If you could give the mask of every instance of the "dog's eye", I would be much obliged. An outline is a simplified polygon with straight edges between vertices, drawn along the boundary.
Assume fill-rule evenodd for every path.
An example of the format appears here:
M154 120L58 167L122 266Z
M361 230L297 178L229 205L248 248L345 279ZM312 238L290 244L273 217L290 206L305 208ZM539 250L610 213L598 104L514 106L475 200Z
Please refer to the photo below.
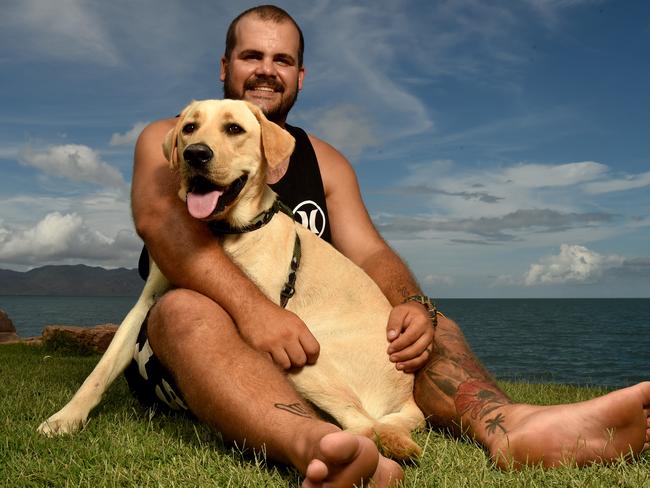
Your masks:
M193 123L188 123L183 126L182 131L185 134L189 134L193 133L196 129L196 125Z
M230 135L238 135L244 133L245 133L245 131L240 125L233 123L225 125L225 131Z

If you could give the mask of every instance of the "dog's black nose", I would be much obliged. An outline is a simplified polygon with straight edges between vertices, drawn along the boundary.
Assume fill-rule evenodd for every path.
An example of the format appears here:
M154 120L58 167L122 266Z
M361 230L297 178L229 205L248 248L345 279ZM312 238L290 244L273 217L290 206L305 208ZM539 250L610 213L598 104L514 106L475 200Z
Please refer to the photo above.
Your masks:
M202 167L210 161L213 157L213 153L211 149L206 145L201 143L191 144L192 145L187 146L183 152L183 157L188 164L194 167Z

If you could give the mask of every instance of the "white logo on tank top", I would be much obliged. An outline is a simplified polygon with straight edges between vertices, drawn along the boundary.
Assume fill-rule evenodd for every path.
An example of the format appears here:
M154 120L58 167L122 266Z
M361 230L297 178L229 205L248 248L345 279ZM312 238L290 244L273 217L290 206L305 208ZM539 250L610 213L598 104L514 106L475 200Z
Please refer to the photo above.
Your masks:
M306 200L297 205L293 210L294 215L297 221L319 237L323 234L326 224L325 214L319 205L313 201L309 200Z

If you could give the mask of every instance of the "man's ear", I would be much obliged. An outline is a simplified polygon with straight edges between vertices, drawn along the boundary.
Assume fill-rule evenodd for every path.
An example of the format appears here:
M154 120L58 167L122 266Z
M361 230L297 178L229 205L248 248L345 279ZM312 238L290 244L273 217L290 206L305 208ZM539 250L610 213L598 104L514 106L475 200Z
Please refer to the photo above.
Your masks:
M291 134L276 124L267 119L259 107L249 102L246 102L249 108L253 113L260 124L261 129L262 149L265 159L270 167L275 167L290 158L295 146L295 140Z
M298 90L301 91L303 87L304 78L306 74L306 70L304 67L300 67L302 68L299 68L298 79Z
M178 153L177 148L178 135L182 127L185 115L194 103L193 100L189 105L185 107L179 116L175 126L166 135L163 144L163 153L165 157L169 162L172 169L177 169L179 165Z
M228 60L224 57L222 55L220 62L220 81L223 82L225 81L227 71L228 67Z

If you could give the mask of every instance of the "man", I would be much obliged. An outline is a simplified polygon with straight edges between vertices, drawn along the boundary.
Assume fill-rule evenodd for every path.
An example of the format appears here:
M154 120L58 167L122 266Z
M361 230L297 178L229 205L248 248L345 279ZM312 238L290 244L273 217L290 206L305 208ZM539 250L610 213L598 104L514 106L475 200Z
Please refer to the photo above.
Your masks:
M137 230L162 272L178 287L164 295L153 308L139 340L149 383L158 380L157 391L171 406L188 407L198 418L223 433L224 437L256 449L264 447L270 458L296 466L305 476L304 487L348 486L372 479L376 486L391 486L403 475L400 466L380 455L371 440L346 433L319 418L290 385L282 371L316 362L320 346L300 318L270 302L222 252L206 225L190 217L177 195L178 177L170 172L160 146L174 118L152 123L143 131L136 146L131 205ZM427 307L406 298L422 294L408 269L376 231L362 201L355 174L347 160L327 143L286 124L286 119L306 75L302 62L303 40L299 27L285 11L268 5L245 12L231 23L220 71L226 97L248 100L260 106L268 117L297 137L300 155L269 175L269 182L285 200L305 191L302 186L288 183L296 171L315 165L318 170L307 177L317 199L323 199L324 232L334 246L372 276L394 307L387 326L387 353L398 369L416 373L415 399L432 424L467 432L484 445L498 465L537 463L552 466L569 459L581 464L614 459L620 455L648 448L650 383L644 383L577 405L541 407L512 403L473 356L457 325L440 314L434 340ZM138 383L135 365L129 376L136 388L148 388ZM152 378L157 368L162 379Z

